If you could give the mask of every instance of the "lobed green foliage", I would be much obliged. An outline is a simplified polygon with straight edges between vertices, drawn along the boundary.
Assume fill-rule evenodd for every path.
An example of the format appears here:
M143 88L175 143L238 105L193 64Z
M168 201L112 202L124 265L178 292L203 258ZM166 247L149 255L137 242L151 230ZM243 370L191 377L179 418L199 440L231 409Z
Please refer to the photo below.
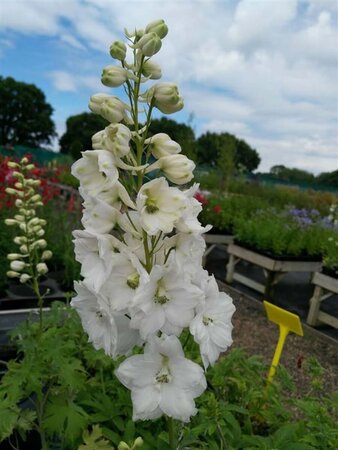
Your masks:
M101 351L94 350L83 331L77 314L65 305L54 303L51 311L44 319L44 326L42 336L37 325L28 320L12 333L12 337L18 348L20 359L10 362L0 385L0 441L10 438L14 448L19 448L17 443L26 439L30 430L37 429L46 443L46 448L62 450L91 449L114 449L122 439L130 445L139 435L144 439L143 450L169 450L169 440L164 420L131 422L131 394L118 383L113 374L115 363ZM335 416L338 406L338 397L322 391L321 381L322 370L316 362L310 360L309 368L312 380L309 393L296 401L291 394L295 386L284 368L279 370L277 383L266 386L266 367L258 357L249 357L239 349L233 349L209 371L209 384L206 393L198 399L199 412L188 425L175 424L179 429L178 450L258 449L301 450L338 448L338 433L335 426ZM198 350L194 343L190 341L186 350L196 357Z

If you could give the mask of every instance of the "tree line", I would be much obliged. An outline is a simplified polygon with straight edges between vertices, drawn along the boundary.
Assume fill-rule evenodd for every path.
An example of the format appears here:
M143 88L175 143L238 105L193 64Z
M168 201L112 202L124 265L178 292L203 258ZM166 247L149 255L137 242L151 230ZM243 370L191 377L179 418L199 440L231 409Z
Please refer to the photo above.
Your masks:
M46 100L44 93L35 85L17 81L10 77L5 78L0 76L0 145L24 145L32 148L50 144L56 136L55 125L52 119L53 108ZM246 141L226 132L221 133L207 132L198 137L190 125L163 117L159 119L154 119L149 130L150 135L165 133L181 145L183 153L200 165L204 165L210 168L217 169L223 173L250 173L257 169L260 163L261 159L256 149L252 148ZM87 112L69 117L66 122L66 132L59 138L60 153L71 155L73 159L79 158L81 151L91 149L91 136L107 126L108 122L100 116ZM288 168L280 164L271 168L269 174L277 178L290 182L300 182L326 184L338 187L338 170L328 173L323 173L316 177L312 174L304 170ZM228 177L224 176L224 184Z

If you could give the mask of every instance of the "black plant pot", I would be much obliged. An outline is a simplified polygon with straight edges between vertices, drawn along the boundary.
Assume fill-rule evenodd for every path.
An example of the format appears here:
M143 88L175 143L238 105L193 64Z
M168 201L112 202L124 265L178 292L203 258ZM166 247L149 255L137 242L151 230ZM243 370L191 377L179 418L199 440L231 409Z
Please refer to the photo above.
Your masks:
M19 436L18 439L18 448L21 450L37 450L41 448L41 443L39 434L35 431L32 431L27 434L26 440L24 442ZM14 443L15 441L13 437L12 440L7 439L1 443L0 444L0 450L13 450L13 447L11 447L10 442Z
M328 276L332 278L338 279L338 267L334 268L330 268L323 266L322 271L323 274Z

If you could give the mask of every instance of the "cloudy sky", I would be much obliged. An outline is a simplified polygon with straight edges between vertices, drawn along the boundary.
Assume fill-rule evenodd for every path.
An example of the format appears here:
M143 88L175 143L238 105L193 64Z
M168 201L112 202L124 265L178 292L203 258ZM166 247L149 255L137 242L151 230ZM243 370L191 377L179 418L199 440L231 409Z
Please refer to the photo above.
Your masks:
M338 93L337 80L337 0L0 0L0 74L38 85L45 93L48 101L54 107L54 117L59 135L64 132L66 117L86 110L90 94L106 91L100 84L101 69L112 62L107 51L112 40L123 39L123 29L144 28L148 22L163 17L169 26L169 35L164 39L161 52L153 59L162 65L163 81L177 81L185 101L185 111L172 116L175 120L192 124L197 136L206 131L228 131L244 139L260 153L262 160L259 170L268 170L274 163L306 169L315 173L334 170L338 167L337 137L338 133L337 116Z

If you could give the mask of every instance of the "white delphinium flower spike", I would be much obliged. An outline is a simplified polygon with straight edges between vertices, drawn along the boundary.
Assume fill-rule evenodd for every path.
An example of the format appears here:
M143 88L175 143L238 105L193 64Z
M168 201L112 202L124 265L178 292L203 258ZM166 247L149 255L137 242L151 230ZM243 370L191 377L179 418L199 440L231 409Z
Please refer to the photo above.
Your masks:
M225 293L219 291L215 278L211 275L205 285L205 302L198 305L196 317L191 322L190 327L190 331L196 341L199 345L201 355L205 368L215 363L219 357L220 353L224 352L232 343L232 327L231 319L235 309L231 298Z
M185 358L180 341L174 336L168 336L162 335L162 337L152 337L145 346L144 354L131 356L124 361L114 373L123 385L130 389L133 405L133 420L155 419L165 414L170 417L186 422L197 413L194 400L206 389L206 380L202 368L195 363Z

